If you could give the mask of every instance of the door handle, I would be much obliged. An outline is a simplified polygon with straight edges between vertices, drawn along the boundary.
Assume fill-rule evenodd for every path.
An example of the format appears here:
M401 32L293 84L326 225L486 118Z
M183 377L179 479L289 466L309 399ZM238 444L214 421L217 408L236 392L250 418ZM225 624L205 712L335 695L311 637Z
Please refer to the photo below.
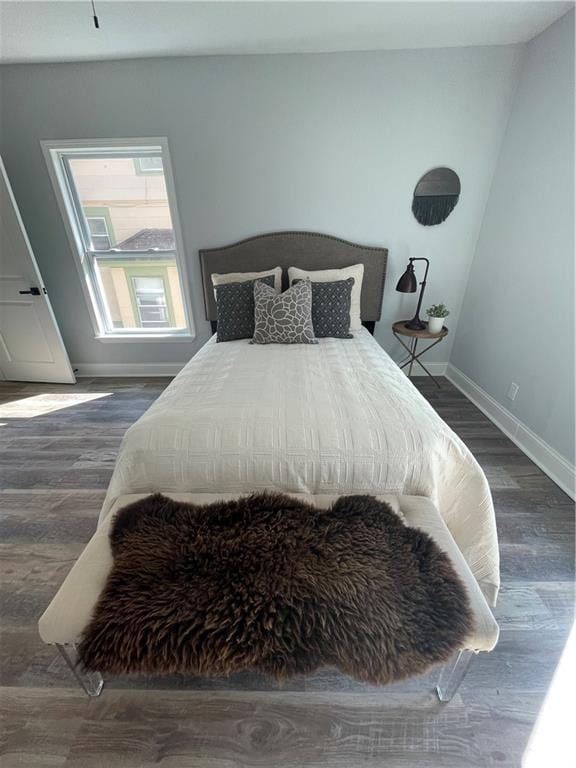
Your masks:
M41 295L40 289L37 287L32 287L28 290L19 291L19 294L28 294L32 295L37 296Z

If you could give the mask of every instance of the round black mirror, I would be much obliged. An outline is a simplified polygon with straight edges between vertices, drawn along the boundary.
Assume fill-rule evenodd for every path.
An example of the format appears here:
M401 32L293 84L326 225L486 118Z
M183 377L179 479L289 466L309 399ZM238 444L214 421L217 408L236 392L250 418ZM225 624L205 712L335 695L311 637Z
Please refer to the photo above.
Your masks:
M421 177L415 188L412 205L412 212L419 223L425 226L431 226L439 224L446 220L458 202L461 188L459 177L452 169L441 167L431 170Z

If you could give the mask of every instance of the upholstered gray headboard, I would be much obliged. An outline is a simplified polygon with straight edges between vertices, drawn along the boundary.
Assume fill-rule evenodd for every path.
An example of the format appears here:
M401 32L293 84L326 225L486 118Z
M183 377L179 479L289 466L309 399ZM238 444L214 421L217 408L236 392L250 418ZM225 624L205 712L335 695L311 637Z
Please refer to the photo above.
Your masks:
M361 321L372 323L380 319L388 252L385 248L365 246L346 241L329 235L310 232L286 231L255 236L224 247L200 250L200 256L205 304L206 320L217 321L217 311L210 274L249 271L259 271L279 266L283 267L283 290L287 287L287 269L291 266L309 270L317 270L344 267L363 262L365 268L361 298Z

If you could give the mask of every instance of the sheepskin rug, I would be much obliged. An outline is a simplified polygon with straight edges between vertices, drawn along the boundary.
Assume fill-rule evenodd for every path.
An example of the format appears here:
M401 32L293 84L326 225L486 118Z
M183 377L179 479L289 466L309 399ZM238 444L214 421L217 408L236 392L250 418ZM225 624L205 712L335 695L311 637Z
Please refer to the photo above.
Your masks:
M421 673L451 657L472 629L472 616L466 592L447 557L427 534L406 526L390 507L370 496L342 496L329 510L323 510L281 494L262 493L236 500L201 506L177 502L156 494L119 510L110 534L114 565L80 645L80 657L86 669L119 674L184 674L200 676L223 676L243 670L257 670L283 679L312 672L322 666L333 666L355 679L380 685Z

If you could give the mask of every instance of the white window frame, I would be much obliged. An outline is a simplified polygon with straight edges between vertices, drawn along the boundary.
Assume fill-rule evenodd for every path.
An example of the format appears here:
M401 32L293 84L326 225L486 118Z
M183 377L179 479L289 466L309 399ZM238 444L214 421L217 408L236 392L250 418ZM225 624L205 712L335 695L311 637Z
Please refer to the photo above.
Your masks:
M86 215L85 217L91 237L106 237L110 244L110 249L112 246L112 241L105 216L93 215ZM96 220L103 222L105 231L103 234L94 234L90 229L90 223L88 222Z
M195 338L190 287L187 272L184 248L167 137L140 138L79 140L44 140L40 142L50 176L81 280L89 314L97 340L104 341L189 341ZM161 155L175 242L174 255L178 271L187 328L182 330L158 329L113 329L103 299L103 291L98 282L97 271L93 268L92 257L86 254L83 239L72 198L74 192L70 187L62 157L76 154L81 155L91 151L97 152L105 150L125 156L131 152L147 152ZM137 252L145 255L159 255L156 250Z
M136 282L140 277L133 274L130 278L132 282L132 285L136 302L136 307L141 325L143 327L145 327L145 323L150 321L143 320L142 313L142 306L139 300L139 290ZM166 295L166 284L163 277L158 277L162 283L162 293L164 300L164 305L155 305L159 307L163 306L164 309L168 318L168 305Z

